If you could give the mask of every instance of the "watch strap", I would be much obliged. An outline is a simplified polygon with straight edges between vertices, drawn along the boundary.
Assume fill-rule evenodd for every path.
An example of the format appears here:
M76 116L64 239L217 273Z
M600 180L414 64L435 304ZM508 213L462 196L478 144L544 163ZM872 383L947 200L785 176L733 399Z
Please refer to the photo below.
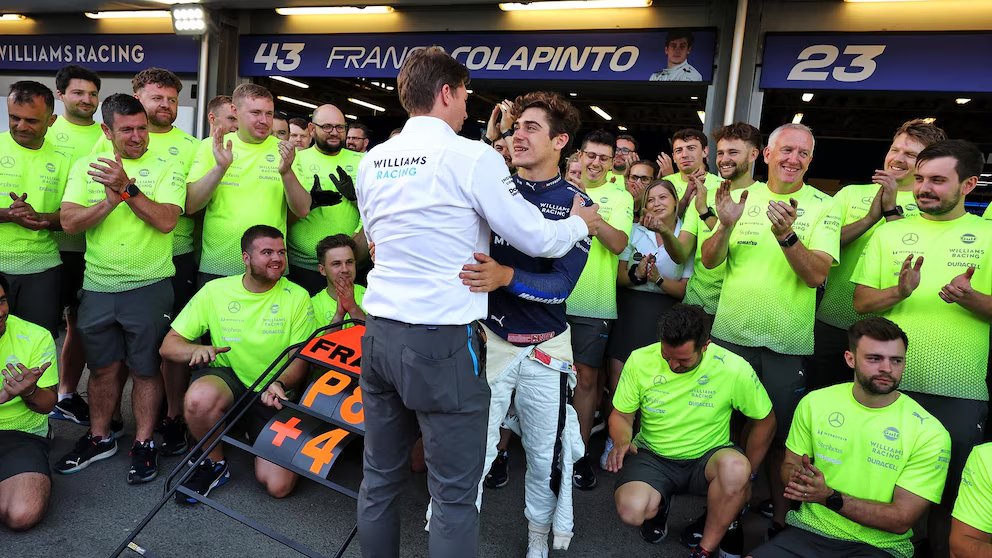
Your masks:
M884 217L903 216L903 208L897 204L893 209L887 210L883 210L881 214Z
M781 247L790 247L797 243L799 239L798 235L794 232L792 232L785 238L777 241Z
M704 221L712 217L716 217L716 215L713 208L711 207L707 207L707 212L699 216L700 219Z

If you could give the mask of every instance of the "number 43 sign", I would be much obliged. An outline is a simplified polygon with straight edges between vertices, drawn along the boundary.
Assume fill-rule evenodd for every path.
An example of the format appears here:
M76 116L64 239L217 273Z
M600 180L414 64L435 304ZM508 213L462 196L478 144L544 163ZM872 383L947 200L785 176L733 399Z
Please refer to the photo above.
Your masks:
M763 89L834 89L890 91L894 90L964 92L992 92L992 72L978 70L990 68L986 55L992 47L992 33L913 33L873 34L847 33L843 34L767 34L763 54L760 85Z

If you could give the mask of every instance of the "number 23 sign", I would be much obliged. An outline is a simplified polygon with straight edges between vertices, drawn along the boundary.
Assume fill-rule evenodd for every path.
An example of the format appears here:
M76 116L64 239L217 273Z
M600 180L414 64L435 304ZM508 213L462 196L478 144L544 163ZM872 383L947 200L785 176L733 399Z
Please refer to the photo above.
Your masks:
M823 89L973 92L992 91L992 65L984 56L992 47L992 33L912 33L873 34L847 33L843 34L767 34L763 53L760 86L765 89Z

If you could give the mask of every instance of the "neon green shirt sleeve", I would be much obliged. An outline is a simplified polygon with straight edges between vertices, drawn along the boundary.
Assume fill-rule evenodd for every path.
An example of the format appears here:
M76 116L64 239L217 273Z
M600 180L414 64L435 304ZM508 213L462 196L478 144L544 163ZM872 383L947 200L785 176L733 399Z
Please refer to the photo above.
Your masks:
M992 533L992 442L974 447L963 470L961 483L953 511L952 516L962 522L985 533Z

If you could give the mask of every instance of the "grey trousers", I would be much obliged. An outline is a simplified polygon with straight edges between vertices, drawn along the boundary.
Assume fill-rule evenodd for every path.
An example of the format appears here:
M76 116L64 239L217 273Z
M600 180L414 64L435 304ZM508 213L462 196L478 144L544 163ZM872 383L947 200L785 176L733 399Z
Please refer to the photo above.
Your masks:
M415 325L369 316L362 342L361 380L365 420L364 478L359 491L358 510L358 530L362 554L366 558L394 558L399 556L399 520L397 499L410 476L409 459L418 424L421 430L428 473L428 488L434 503L429 538L430 558L464 558L477 556L479 523L476 499L483 472L490 394L485 372L485 336L479 323L451 326Z

